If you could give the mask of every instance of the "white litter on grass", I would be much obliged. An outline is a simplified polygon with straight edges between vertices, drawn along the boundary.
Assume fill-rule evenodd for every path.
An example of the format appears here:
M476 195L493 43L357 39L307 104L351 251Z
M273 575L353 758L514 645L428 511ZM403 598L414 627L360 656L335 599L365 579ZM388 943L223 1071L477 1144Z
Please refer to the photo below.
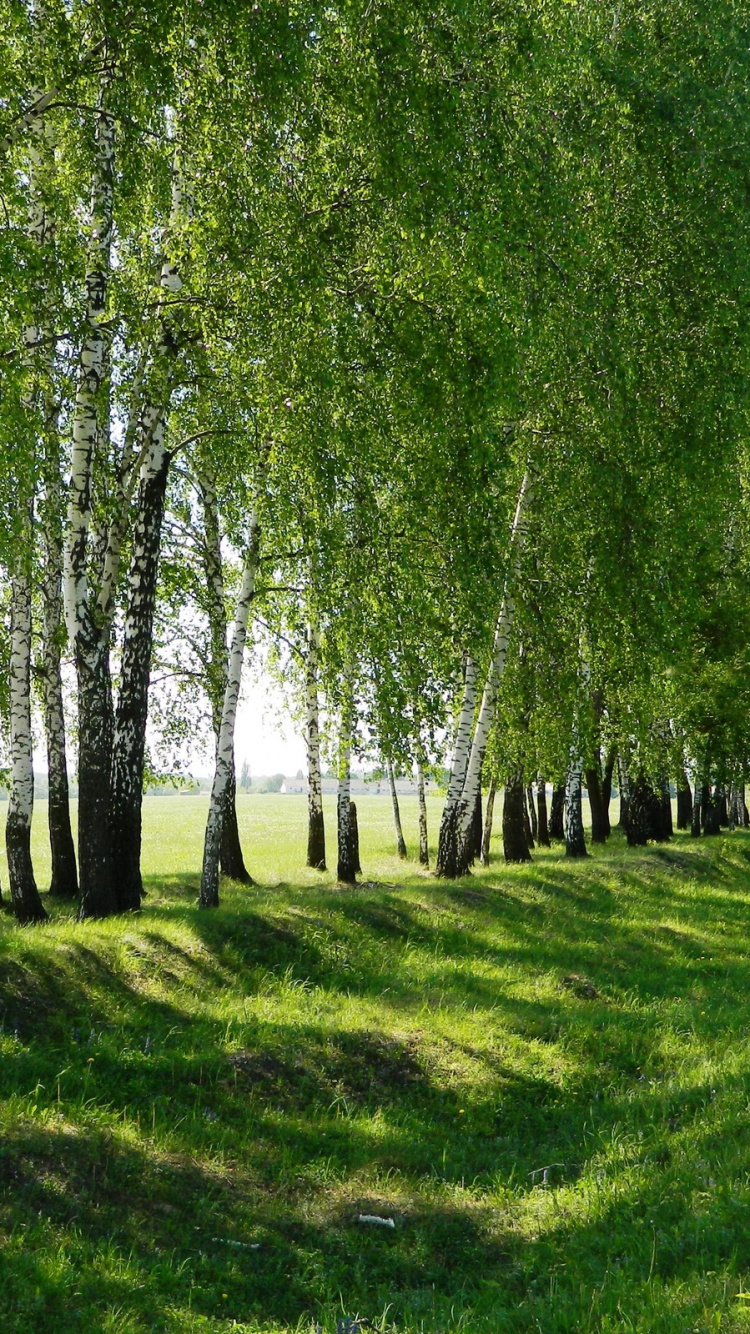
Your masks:
M235 1248L240 1249L256 1250L260 1249L260 1243L252 1243L250 1244L231 1239L218 1237L211 1237L212 1241Z
M378 1225L395 1229L395 1222L393 1218L388 1218L370 1214L358 1214L358 1221L361 1223Z

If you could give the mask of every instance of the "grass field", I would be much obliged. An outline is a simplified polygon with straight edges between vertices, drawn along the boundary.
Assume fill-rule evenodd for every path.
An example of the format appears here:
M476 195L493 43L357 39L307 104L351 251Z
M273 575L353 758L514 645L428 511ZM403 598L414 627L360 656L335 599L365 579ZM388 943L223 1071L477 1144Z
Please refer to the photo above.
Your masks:
M567 863L559 848L539 853L531 866L505 868L496 845L493 867L453 886L438 882L393 857L390 806L382 797L359 800L364 885L352 892L304 869L304 798L263 796L241 799L240 818L249 866L259 883L248 891L224 886L222 908L206 915L195 908L205 798L151 798L145 810L146 908L137 918L79 925L61 911L48 926L21 930L0 916L0 1329L3 1334L171 1331L347 1331L357 1317L404 1333L750 1331L750 834L694 842L680 834L667 846L628 850L618 836L584 863ZM35 830L41 883L45 882L42 810ZM394 1219L394 1228L358 1222L361 1213ZM415 809L406 799L403 814L414 845Z

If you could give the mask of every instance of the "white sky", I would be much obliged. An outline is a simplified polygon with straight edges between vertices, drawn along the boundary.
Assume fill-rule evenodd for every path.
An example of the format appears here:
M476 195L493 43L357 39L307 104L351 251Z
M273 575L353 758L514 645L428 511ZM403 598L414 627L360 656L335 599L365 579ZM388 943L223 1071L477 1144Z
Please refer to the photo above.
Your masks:
M249 763L251 776L268 775L280 772L293 777L300 768L306 774L306 751L303 737L284 709L284 699L278 685L257 680L249 671L244 678L235 732L235 754L238 777L245 759Z

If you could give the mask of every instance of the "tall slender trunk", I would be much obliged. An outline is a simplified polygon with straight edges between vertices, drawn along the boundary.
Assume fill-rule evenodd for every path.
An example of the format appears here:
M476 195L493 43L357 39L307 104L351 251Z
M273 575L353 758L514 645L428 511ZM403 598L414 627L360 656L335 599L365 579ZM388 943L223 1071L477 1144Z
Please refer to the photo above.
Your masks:
M46 277L54 265L54 223L48 214L40 179L54 163L54 148L50 125L41 108L45 96L36 88L31 95L37 109L30 119L29 183L30 201L28 234L43 258L44 265L37 292L37 325L26 329L27 365L33 379L38 369L40 382L28 394L26 403L31 421L36 394L43 409L42 442L42 467L43 493L38 507L43 548L41 582L42 618L41 649L39 668L48 766L48 822L51 858L51 895L71 899L77 894L77 869L70 820L61 663L61 649L64 638L62 619L62 519L63 507L60 465L59 413L54 386L56 350ZM45 7L31 0L30 12L40 56L43 62L47 40ZM36 340L41 345L36 352L32 349Z
M77 866L70 817L65 722L61 665L61 644L64 633L62 610L62 536L60 526L61 500L59 449L55 422L46 432L44 469L45 493L40 507L44 549L44 564L41 583L42 603L42 636L40 674L48 771L48 823L51 858L50 895L71 900L78 894Z
M526 803L530 827L532 846L537 842L539 831L537 811L534 799L533 785L529 783L526 788Z
M585 770L585 776L591 814L591 842L596 843L605 843L609 832L609 821L604 800L599 756L597 754L594 765Z
M501 604L496 624L492 650L478 715L474 731L461 794L456 803L456 818L452 828L455 841L455 857L446 860L454 862L457 875L467 874L474 855L474 843L472 839L472 825L475 818L477 793L481 793L481 776L484 757L494 719L498 691L506 663L509 641L514 617L513 586L518 576L526 529L524 517L531 491L531 478L527 470L521 485L511 530L508 563ZM439 864L437 874L444 874Z
M398 855L401 860L406 859L408 854L403 834L394 770L392 762L387 760L387 770L393 810Z
M37 890L31 857L30 843L34 793L30 690L31 686L31 583L28 567L30 563L31 519L30 506L21 541L21 556L11 578L11 640L9 694L10 738L12 773L6 827L6 845L12 906L17 921L22 925L45 920L47 916Z
M337 879L342 884L355 885L358 867L358 829L355 847L355 822L352 817L351 786L351 759L353 724L353 692L351 684L347 684L341 719L338 764L337 833L338 848L337 867Z
M216 752L215 769L205 834L202 872L199 902L201 907L216 907L219 902L219 872L221 839L227 792L234 761L234 733L250 607L254 595L259 558L260 534L257 512L251 516L249 536L244 563L241 588L230 639L226 686L224 695L220 733Z
M204 540L202 546L203 565L206 582L206 603L208 616L210 649L207 670L207 689L211 705L215 745L218 746L227 673L227 629L220 525L214 473L210 463L196 468L196 478L202 502ZM222 823L220 850L220 872L243 884L253 884L245 865L239 834L236 806L236 768L234 750L232 746Z
M359 875L362 871L360 857L360 844L358 822L358 815L356 803L350 800L350 823L352 858L355 872Z
M230 879L247 886L252 885L254 882L245 865L240 838L237 811L237 790L234 745L229 766L229 777L225 799L225 806L222 818L222 826L220 850L220 871Z
M322 782L320 750L318 667L319 637L317 627L313 622L308 626L307 637L306 682L306 737L308 780L308 827L307 866L323 871L326 869L325 830L322 796Z
M429 867L428 829L424 771L418 759L416 765L417 794L418 799L419 837L419 863L425 867Z
M528 800L528 791L524 787L522 799L522 810L524 833L528 848L532 850L535 844L530 816L530 812Z
M744 785L733 782L730 788L730 803L729 807L730 823L730 828L743 827L744 823L745 808L744 795Z
M128 585L128 603L121 657L121 679L115 718L111 794L110 828L112 841L114 889L118 911L137 911L141 906L142 885L140 864L142 803L145 746L158 564L166 485L170 456L164 445L164 427L161 418L156 427L149 455L143 466Z
M708 789L708 799L704 801L705 816L704 817L704 834L707 836L715 836L719 834L721 829L720 822L721 809L720 796L716 788L712 793L710 786Z
M693 800L691 816L691 828L690 826L691 837L696 838L701 836L703 823L702 814L703 786L697 772L694 776L693 791Z
M112 839L114 888L118 911L134 911L140 908L142 889L140 864L143 779L155 602L166 485L171 456L165 445L167 415L172 394L174 364L180 352L182 341L171 301L161 301L151 383L144 390L137 430L138 453L142 460L128 584L127 609L121 659L121 676L115 724L111 788L110 834ZM159 281L162 294L171 298L183 289L179 269L168 251L171 237L183 216L183 192L179 164L175 158L167 248L163 256ZM224 795L225 803L234 789L234 760L232 744L231 771ZM228 822L222 821L222 836Z
M436 873L440 876L450 878L456 874L456 844L455 829L457 814L457 804L463 788L471 742L473 718L476 701L476 666L472 658L467 655L464 664L464 677L462 698L450 777L439 833Z
M503 815L502 824L504 857L506 862L511 863L531 861L531 856L524 826L524 792L522 771L518 770L508 776L504 790Z
M558 784L553 786L549 825L549 835L551 840L560 841L565 841L564 815L565 803L565 784Z
M603 818L607 838L611 833L611 823L609 810L611 801L613 776L617 755L617 747L612 743L609 748L602 776L602 790Z
M618 783L620 798L620 808L619 827L627 834L628 827L630 791L627 756L623 753L619 753L617 761L618 767Z
M550 847L550 842L546 794L546 781L543 776L540 776L537 783L537 807L538 829L538 840L539 846Z
M80 354L72 422L72 452L64 565L65 616L75 660L78 683L79 869L82 917L109 915L116 907L113 883L109 825L112 734L112 709L109 670L109 626L100 619L90 599L87 565L94 460L100 444L98 405L105 368L105 321L111 245L115 144L114 120L106 106L108 86L113 72L110 67L102 77L95 127L95 160L93 177L88 265L85 280L85 330Z
M689 780L684 767L679 775L679 780L677 791L677 829L682 830L689 828L691 823L693 800Z
M576 858L586 857L588 853L586 847L582 814L582 770L580 760L572 758L567 777L565 792L565 830L566 856Z
M481 853L481 864L487 868L490 864L490 853L494 808L497 784L494 774L491 779L486 801Z
M483 824L481 778L475 795L473 816L469 830L468 839L470 859L472 862L481 855Z
M674 831L669 780L667 776L662 776L659 786L660 804L660 837L658 841L670 841Z

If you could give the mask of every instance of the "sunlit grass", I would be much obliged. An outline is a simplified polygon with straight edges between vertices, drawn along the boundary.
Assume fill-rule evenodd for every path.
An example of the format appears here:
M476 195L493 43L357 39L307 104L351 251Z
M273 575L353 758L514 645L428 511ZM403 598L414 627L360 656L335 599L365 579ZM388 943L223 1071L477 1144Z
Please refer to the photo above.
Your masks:
M340 890L332 877L304 870L304 800L284 795L241 798L240 819L253 889L224 886L220 911L202 915L195 906L205 798L149 798L145 818L146 907L137 918L80 925L61 908L48 927L21 930L0 918L0 1327L13 1334L42 1331L328 1331L357 1314L401 1331L678 1332L750 1329L750 1083L750 838L745 832L697 843L681 835L666 847L629 851L618 837L584 863L567 863L560 849L539 853L529 867L494 865L451 887L396 859L388 800L359 800L365 888ZM357 1222L360 1212L395 1219L394 1229ZM39 879L45 885L42 820L36 818ZM404 801L405 822L415 851L416 811Z

